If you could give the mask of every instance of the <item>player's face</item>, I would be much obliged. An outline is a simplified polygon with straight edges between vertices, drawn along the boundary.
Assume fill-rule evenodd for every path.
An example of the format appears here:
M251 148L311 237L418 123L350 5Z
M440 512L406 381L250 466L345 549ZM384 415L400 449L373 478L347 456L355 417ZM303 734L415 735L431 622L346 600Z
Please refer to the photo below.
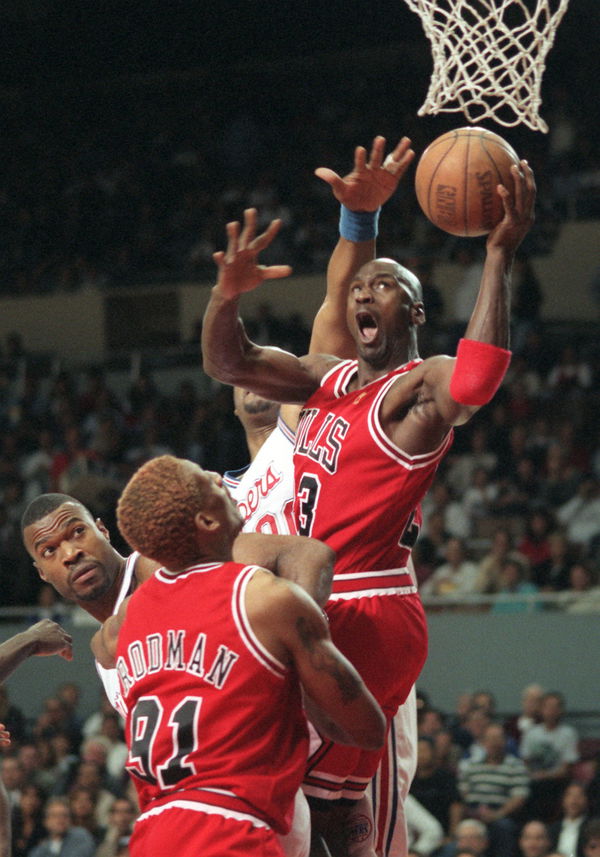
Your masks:
M347 320L351 332L356 342L358 354L368 363L376 368L381 368L405 359L406 342L409 329L415 322L415 312L422 312L418 281L404 268L391 260L379 259L368 263L360 269L351 284L348 297Z
M66 502L44 517L25 528L23 536L26 549L32 557L41 578L49 583L66 599L78 602L91 602L105 594L115 582L122 564L122 559L110 544L108 532L101 522L95 522L85 508L74 502Z

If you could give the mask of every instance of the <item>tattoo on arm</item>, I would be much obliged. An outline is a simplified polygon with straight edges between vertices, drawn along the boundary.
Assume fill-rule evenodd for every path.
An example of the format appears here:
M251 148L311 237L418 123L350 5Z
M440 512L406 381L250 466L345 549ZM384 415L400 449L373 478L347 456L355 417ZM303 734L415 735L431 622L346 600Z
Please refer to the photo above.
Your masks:
M311 665L315 670L326 672L335 680L341 692L342 701L346 704L350 703L360 696L361 690L361 682L356 676L348 673L337 661L335 657L330 654L318 644L321 634L316 626L304 617L298 617L296 624L296 629L302 645L309 655Z

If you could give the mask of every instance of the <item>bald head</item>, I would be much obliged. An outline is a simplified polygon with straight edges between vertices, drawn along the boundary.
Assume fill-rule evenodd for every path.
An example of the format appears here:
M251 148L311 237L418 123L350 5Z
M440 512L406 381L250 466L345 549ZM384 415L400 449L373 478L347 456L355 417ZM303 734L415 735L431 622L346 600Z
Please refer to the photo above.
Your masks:
M413 303L422 302L423 296L421 284L416 275L396 261L386 257L382 257L371 261L362 266L358 273L358 276L371 275L376 271L384 271L393 275L408 295Z

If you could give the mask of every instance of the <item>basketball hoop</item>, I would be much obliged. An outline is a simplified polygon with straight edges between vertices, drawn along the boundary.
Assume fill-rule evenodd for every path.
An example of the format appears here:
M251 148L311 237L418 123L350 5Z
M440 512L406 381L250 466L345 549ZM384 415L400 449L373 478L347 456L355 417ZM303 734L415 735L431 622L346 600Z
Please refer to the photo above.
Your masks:
M508 127L523 123L532 129L547 132L549 127L539 114L541 102L541 84L547 55L553 44L557 28L567 8L569 0L405 0L410 9L420 16L425 34L431 43L433 59L433 70L429 90L418 115L462 111L473 124L488 118Z

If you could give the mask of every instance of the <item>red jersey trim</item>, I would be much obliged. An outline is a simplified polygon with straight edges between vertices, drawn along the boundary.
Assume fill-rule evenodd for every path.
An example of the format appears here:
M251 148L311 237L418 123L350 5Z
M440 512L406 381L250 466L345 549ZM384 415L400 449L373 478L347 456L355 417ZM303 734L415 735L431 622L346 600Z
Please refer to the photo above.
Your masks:
M232 599L232 615L241 638L249 651L266 669L277 677L283 679L288 672L287 667L274 657L258 639L252 629L246 613L245 600L245 594L247 586L254 574L258 570L258 566L247 566L242 569L234 584Z

